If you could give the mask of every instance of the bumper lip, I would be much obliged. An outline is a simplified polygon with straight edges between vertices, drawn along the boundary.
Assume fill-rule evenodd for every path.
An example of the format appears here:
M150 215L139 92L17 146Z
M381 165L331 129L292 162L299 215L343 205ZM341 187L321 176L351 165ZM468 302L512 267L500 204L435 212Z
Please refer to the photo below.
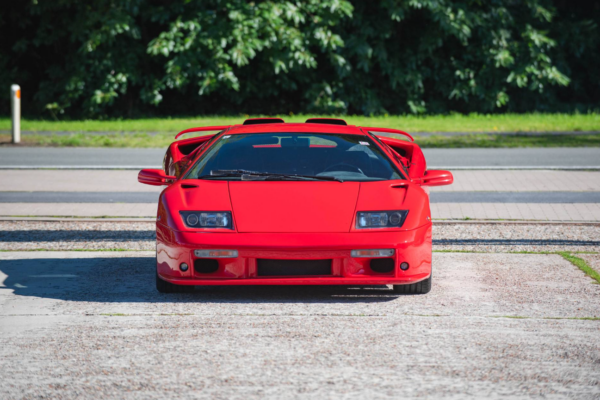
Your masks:
M161 279L176 285L208 286L213 285L250 285L402 285L415 283L427 279L431 272L431 223L417 229L403 232L335 233L239 233L235 234L207 233L202 234L179 232L157 225L157 271ZM260 276L257 271L259 259L306 260L332 259L332 275L320 276ZM192 268L186 272L179 271L179 264L185 262L193 266L195 262L194 250L221 249L238 250L239 257L235 259L219 259L219 270L213 273L202 273ZM351 249L394 249L395 269L389 273L378 273L370 268L369 261L372 257L356 258L351 256ZM401 261L407 261L412 267L407 271L400 271L396 264Z
M239 285L386 285L390 284L397 285L417 283L430 277L431 273L422 273L404 277L384 276L358 277L354 278L344 277L283 277L261 278L219 278L205 279L173 278L159 273L160 278L168 282L179 285L205 286L224 285L222 286Z

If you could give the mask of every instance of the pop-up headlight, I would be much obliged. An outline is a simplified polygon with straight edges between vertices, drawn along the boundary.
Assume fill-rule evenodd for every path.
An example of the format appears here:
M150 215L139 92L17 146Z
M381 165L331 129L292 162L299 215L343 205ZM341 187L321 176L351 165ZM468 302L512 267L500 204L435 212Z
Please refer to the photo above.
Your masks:
M394 211L381 211L359 212L357 213L356 222L356 229L379 228L388 228L401 227L406 219L409 210L396 210Z
M210 212L196 211L181 211L180 214L186 226L193 228L214 228L233 229L233 226L231 212L227 211Z

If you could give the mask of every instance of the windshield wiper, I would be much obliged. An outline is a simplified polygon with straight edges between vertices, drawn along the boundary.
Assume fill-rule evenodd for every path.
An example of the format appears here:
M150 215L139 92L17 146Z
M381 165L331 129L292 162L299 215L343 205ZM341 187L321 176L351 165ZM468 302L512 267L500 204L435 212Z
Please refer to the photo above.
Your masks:
M319 180L343 182L343 180L334 177L328 176L305 175L295 174L287 174L264 172L253 171L241 169L234 169L230 170L212 170L210 175L201 176L197 179L206 179L222 177L241 177L243 181L245 177L265 177L265 180L269 178L289 179L298 180Z

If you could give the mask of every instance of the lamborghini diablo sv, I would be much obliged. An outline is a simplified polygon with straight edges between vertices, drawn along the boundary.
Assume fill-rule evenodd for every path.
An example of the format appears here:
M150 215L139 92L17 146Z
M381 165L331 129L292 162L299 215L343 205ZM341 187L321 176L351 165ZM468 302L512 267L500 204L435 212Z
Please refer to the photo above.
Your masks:
M144 184L167 186L160 195L156 224L156 285L159 292L186 292L200 285L392 285L395 292L421 294L429 292L432 284L432 225L429 200L429 186L450 185L454 179L449 171L427 170L423 153L410 135L396 129L351 126L341 119L314 118L302 123L287 123L277 118L248 119L241 125L190 128L175 136L208 131L208 135L177 140L170 145L165 155L163 169L143 169L137 179Z

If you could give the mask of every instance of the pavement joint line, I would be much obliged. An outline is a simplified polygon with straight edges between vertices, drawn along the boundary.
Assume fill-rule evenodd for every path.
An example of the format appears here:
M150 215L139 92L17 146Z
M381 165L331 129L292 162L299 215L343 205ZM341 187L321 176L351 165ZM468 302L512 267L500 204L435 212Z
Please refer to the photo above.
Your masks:
M600 171L600 166L434 166L429 166L429 169L456 170L539 170L570 171ZM91 166L85 165L77 166L72 166L66 165L62 166L44 165L40 166L14 165L9 166L0 166L0 170L129 170L152 169L161 169L163 166L134 166L128 165L120 166L116 165L98 166Z
M86 217L60 217L42 216L30 217L8 216L0 216L0 221L20 221L43 222L79 222L83 223L88 222L156 222L156 217L135 217L137 218L103 216L94 218ZM484 224L491 225L496 224L546 225L573 225L600 226L600 222L588 221L559 221L537 220L459 220L439 220L433 219L433 223L437 225L443 225L470 224L479 225Z
M65 316L74 317L175 317L210 317L214 314L180 313L87 313L83 314L0 314L0 317L61 317ZM418 314L404 313L400 315L415 317L435 317L476 319L489 318L524 319L525 320L571 320L600 321L600 317L593 316L587 317L538 317L503 315L463 315L441 314ZM306 314L298 313L289 313L279 314L275 313L267 314L256 313L248 314L240 314L234 313L228 315L239 317L385 317L389 315L385 314L368 314L310 313ZM401 295L383 292L382 296L388 295L397 296Z

